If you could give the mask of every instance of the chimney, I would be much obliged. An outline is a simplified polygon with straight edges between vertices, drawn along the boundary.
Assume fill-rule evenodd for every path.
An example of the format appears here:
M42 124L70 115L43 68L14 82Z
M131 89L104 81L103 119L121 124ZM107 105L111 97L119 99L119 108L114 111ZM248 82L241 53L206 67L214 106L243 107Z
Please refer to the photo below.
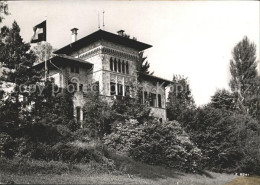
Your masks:
M118 35L120 36L124 36L124 30L121 30L117 31Z
M72 30L71 28L72 34L72 42L78 41L77 40L77 31L78 29L77 28L73 28Z

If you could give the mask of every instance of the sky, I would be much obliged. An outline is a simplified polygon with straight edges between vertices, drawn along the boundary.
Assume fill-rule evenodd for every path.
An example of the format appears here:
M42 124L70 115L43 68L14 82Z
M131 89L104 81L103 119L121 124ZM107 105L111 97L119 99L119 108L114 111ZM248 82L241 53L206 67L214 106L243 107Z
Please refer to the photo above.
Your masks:
M85 1L81 0L61 1L52 1L8 1L10 15L6 16L0 26L6 25L10 26L15 19L21 28L21 34L25 41L29 42L33 34L33 27L47 18L47 40L54 48L58 49L71 42L71 29L75 27L78 28L78 39L79 39L98 30L98 13L99 11L101 28L107 31L114 33L122 29L132 37L136 37L137 40L152 45L153 47L144 51L155 75L161 77L171 80L174 74L181 75L188 78L194 99L197 105L202 105L208 103L211 97L217 89L229 89L228 83L230 79L229 66L230 60L232 56L231 52L235 45L246 36L257 45L257 59L259 59L260 35L259 28L260 20L260 2L256 1L142 1ZM105 10L104 16L105 28L102 27L102 11Z

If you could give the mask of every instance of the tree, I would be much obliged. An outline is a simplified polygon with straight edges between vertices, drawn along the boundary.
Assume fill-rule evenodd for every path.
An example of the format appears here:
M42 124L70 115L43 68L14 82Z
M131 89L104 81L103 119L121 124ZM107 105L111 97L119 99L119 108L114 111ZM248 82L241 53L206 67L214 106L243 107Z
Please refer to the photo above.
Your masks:
M0 2L0 23L3 21L4 17L2 16L7 15L9 14L8 7L8 3L7 5L6 1L2 1L2 0Z
M9 14L8 9L8 3L7 5L6 1L4 1L0 0L0 24L3 20L5 18L1 15L7 15ZM2 83L0 80L0 88L1 88L0 91L0 99L2 99L4 94L4 92L1 87L1 85L2 87ZM0 64L0 78L2 75L2 70L1 61Z
M150 66L150 65L148 61L145 60L148 58L143 56L144 52L142 51L138 53L140 54L139 55L137 65L137 71L141 72L142 73L153 75L154 72L152 72L149 70Z
M259 166L259 140L260 126L257 121L247 114L242 114L221 108L221 109L206 105L197 109L193 117L193 121L186 127L186 129L192 140L202 151L203 154L206 158L205 165L207 169L220 172L234 172L241 171L245 173L249 172L260 173L253 169ZM247 146L254 146L250 150ZM254 162L253 163L244 163L247 161Z
M105 144L109 146L109 147L127 155L136 160L153 165L160 165L188 172L195 172L200 169L200 162L202 158L200 150L190 140L189 136L183 129L177 121L169 122L165 122L161 123L156 120L151 120L147 122L141 123L134 119L122 121L117 123L112 133L104 137Z
M235 99L233 94L228 91L224 89L220 89L216 91L215 94L211 97L211 101L209 105L213 106L212 107L221 109L222 108L229 110L234 110L236 109L235 104Z
M84 118L83 126L90 130L91 136L95 138L99 138L102 139L104 135L104 134L108 134L110 132L111 116L111 108L107 102L102 100L100 97L98 92L91 92L87 93L87 101L84 106L83 110Z
M32 50L36 56L37 57L36 60L37 63L42 62L49 59L50 58L54 56L53 53L54 50L50 43L46 42L39 42L41 43L37 43L37 45L32 48Z
M248 109L248 113L252 116L260 121L260 77L257 77L251 81L250 82L250 91L248 91L247 96L245 98L245 105Z
M194 99L193 99L190 88L189 87L188 79L183 77L183 76L174 75L173 77L173 81L168 95L167 110L167 116L169 120L176 120L182 123L186 122L189 117L186 116L191 115L189 112L193 110L195 107ZM188 115L185 114L188 113Z
M256 58L256 45L252 42L246 37L244 37L243 40L238 43L234 48L232 52L233 59L230 60L230 69L231 75L230 86L232 91L235 95L238 106L242 112L247 113L249 112L249 109L247 105L246 100L251 94L254 94L253 90L255 85L255 84L251 83L256 79L257 75L257 71L256 69L257 65Z
M16 113L13 117L18 118L19 116L19 112L22 108L22 104L19 98L23 97L27 97L29 100L32 95L31 91L32 85L36 86L37 83L41 81L41 73L32 68L34 62L36 57L30 49L30 44L24 42L20 34L20 28L15 20L11 29L5 26L1 28L0 39L0 61L2 62L2 66L7 69L3 71L3 75L1 78L1 80L12 83L14 87L10 97L11 100L14 104L14 109Z

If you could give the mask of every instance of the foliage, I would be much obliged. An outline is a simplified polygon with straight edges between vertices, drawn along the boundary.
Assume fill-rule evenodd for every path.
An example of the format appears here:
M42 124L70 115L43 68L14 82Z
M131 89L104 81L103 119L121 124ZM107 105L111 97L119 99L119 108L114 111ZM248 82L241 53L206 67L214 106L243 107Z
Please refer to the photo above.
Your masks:
M49 59L54 56L52 52L53 52L54 49L53 48L50 43L46 42L38 42L40 43L36 43L38 44L32 48L32 50L36 56L36 62L39 63Z
M3 157L9 157L7 158L13 157L15 153L13 149L14 141L13 143L13 138L9 135L6 133L2 132L1 134L0 132L0 156Z
M247 96L245 98L245 106L247 107L248 113L249 114L253 117L260 121L260 96L260 77L256 77L256 78L251 80L250 83L250 91L248 91Z
M236 110L235 99L234 95L228 91L224 89L220 89L215 92L215 93L211 98L211 100L210 105L215 108L220 109L225 108L223 109L232 110Z
M139 100L135 98L129 97L123 97L120 99L115 99L111 106L108 101L101 98L98 93L90 92L87 96L87 101L84 107L84 122L83 127L90 129L91 137L103 139L104 134L110 134L113 129L113 125L118 122L123 121L127 119L137 119L141 123L142 123L153 118L150 115L150 109L146 104L141 104Z
M144 52L142 51L140 52L139 53L137 64L137 71L145 74L153 75L154 72L152 72L149 70L150 66L149 62L145 60L148 58L143 56Z
M91 137L98 138L102 138L104 134L109 132L110 130L111 108L107 102L106 101L102 101L99 96L98 93L94 92L90 92L89 94L88 92L88 97L87 101L84 106L83 111L84 117L84 121L83 125L84 127L89 129L91 134Z
M237 105L243 113L247 113L249 112L247 103L246 101L248 96L255 94L254 89L255 84L251 82L254 82L256 77L257 77L257 73L256 66L257 68L256 55L256 45L253 43L245 36L242 41L239 42L234 48L232 52L233 57L234 58L230 60L230 71L231 75L230 86L232 91L236 96L236 101Z
M6 70L3 71L3 75L0 79L6 82L10 82L14 87L12 91L9 96L9 101L12 102L12 108L15 113L12 117L14 119L20 119L19 114L20 111L25 111L23 108L23 104L18 99L22 97L30 99L38 93L31 91L33 85L35 85L40 82L41 77L40 73L33 68L32 67L35 60L35 56L30 49L30 44L24 42L20 35L20 28L16 22L14 21L11 28L4 26L1 28L0 41L0 60L2 63L2 65Z
M213 107L209 105L198 109L194 115L193 123L192 121L186 128L192 140L201 150L206 159L204 164L208 169L221 172L236 172L239 170L246 171L245 168L246 165L242 164L244 160L250 158L251 160L258 155L256 155L257 150L253 149L259 145L259 132L260 130L259 123L248 115L235 113L229 110L224 109L217 109ZM254 144L254 146L251 151L246 147L250 145L249 143ZM254 165L249 168L253 169ZM257 163L258 159L254 161Z
M200 167L199 168L199 163L202 158L200 151L189 139L188 135L184 131L181 127L179 123L175 122L170 122L160 123L157 121L147 122L143 124L138 123L138 121L134 120L128 120L125 122L121 122L116 125L115 131L108 135L104 138L105 144L119 152L127 153L131 157L136 160L144 162L149 164L156 165L161 165L175 168L181 170L193 172L197 171Z
M176 120L181 122L187 122L186 118L186 113L188 113L195 109L195 104L191 92L189 85L188 79L183 77L183 76L174 75L173 78L173 83L171 84L171 88L168 95L167 110L167 116L169 120Z
M12 159L0 158L1 168L1 172L7 173L9 172L17 174L56 174L67 173L71 171L72 170L78 171L79 169L74 165L64 163L56 161L48 161L48 162L41 160L25 160L17 157L17 158Z
M124 99L115 100L112 106L112 111L113 119L116 121L123 121L127 119L136 119L139 123L143 123L148 120L152 119L152 117L150 115L150 108L145 104L140 103L140 102L138 99L129 97L125 97Z
M53 147L53 155L54 160L63 161L63 162L82 163L87 163L91 161L102 162L103 162L103 158L106 154L107 153L105 149L105 148L100 145L95 146L97 147L91 148L87 148L75 146L73 143L58 143L54 146Z

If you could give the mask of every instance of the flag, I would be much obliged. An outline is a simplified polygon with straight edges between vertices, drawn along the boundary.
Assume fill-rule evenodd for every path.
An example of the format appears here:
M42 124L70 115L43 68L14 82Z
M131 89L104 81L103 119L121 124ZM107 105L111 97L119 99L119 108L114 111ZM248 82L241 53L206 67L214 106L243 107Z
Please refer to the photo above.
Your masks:
M46 41L46 20L41 23L33 27L34 34L31 40L31 43L38 43L36 42Z

